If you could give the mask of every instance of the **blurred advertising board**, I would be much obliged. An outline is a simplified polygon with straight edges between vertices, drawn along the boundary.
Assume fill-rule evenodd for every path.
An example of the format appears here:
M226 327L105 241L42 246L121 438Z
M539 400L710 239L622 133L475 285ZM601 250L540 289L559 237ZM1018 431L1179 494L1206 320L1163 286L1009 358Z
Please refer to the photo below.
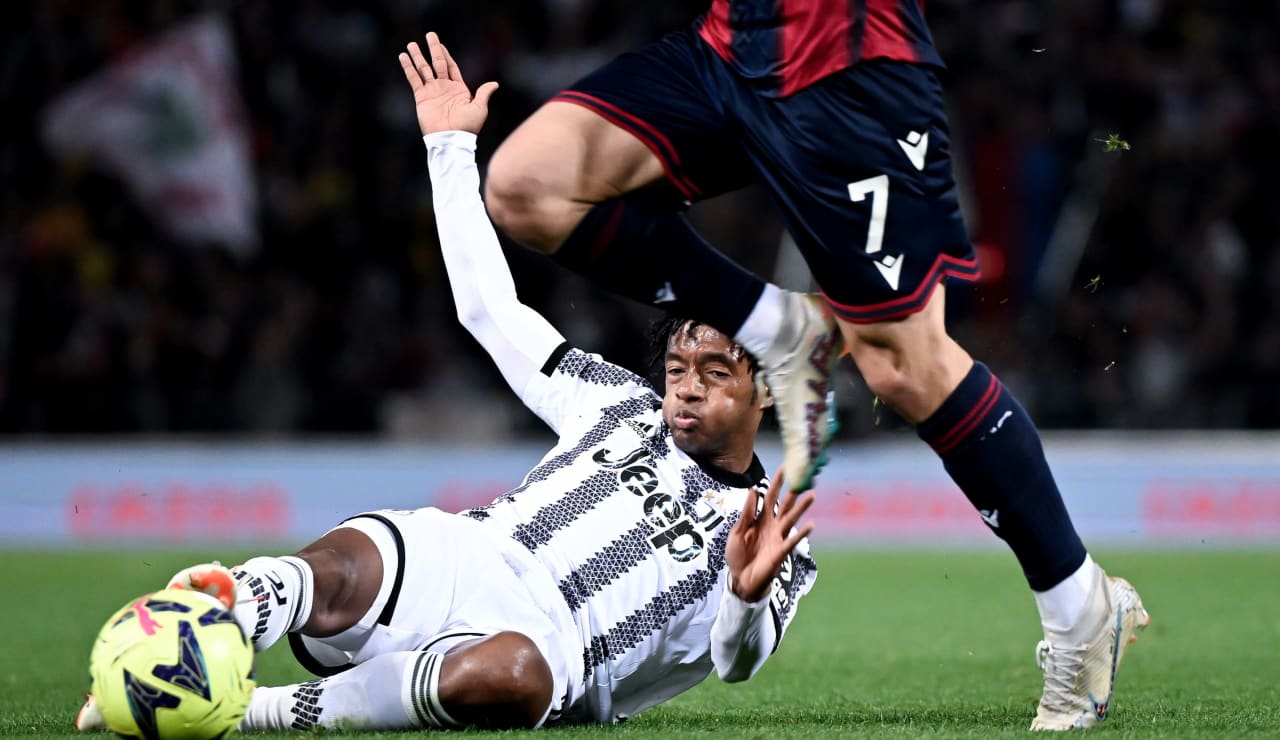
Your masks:
M310 541L344 518L368 509L432 506L451 511L482 504L517 484L549 445L451 446L357 442L280 444L174 442L114 444L12 444L0 447L0 548L222 546L273 543L296 545ZM1242 433L1141 435L1062 433L1046 435L1046 448L1068 506L1087 544L1117 547L1280 547L1280 435L1251 435ZM928 449L913 439L886 434L887 440L837 445L817 487L815 539L838 546L929 548L994 546L998 543ZM780 458L776 445L764 445L760 457L771 469Z

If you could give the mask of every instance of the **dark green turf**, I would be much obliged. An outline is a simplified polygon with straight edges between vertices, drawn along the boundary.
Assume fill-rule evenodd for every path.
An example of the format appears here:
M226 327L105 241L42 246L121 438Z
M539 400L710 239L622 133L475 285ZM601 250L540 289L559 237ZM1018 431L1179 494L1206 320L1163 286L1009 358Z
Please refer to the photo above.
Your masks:
M759 676L746 684L724 685L713 678L694 691L618 726L542 731L537 737L599 735L649 739L716 733L748 738L859 735L882 737L1023 735L1041 688L1032 652L1039 635L1034 606L1012 558L1002 553L818 553L821 576L815 592L806 599L781 650ZM1154 737L1280 735L1280 553L1190 553L1102 554L1103 566L1134 581L1153 616L1153 625L1130 651L1119 677L1112 718L1096 734ZM100 623L127 599L158 587L179 567L210 558L210 553L171 554L0 553L0 592L7 598L0 627L0 736L75 737L68 729L87 684L87 653ZM284 648L263 655L257 675L264 684L303 679Z

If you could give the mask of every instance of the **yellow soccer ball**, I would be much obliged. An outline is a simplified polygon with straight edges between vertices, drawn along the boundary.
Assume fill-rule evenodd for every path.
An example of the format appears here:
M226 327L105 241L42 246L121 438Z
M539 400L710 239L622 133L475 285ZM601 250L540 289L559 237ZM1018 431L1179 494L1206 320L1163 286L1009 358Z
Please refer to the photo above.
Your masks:
M109 728L121 736L165 740L201 740L224 737L235 730L244 716L255 683L252 679L254 650L230 612L212 596L189 590L166 590L136 598L111 616L100 632L90 655L91 691Z

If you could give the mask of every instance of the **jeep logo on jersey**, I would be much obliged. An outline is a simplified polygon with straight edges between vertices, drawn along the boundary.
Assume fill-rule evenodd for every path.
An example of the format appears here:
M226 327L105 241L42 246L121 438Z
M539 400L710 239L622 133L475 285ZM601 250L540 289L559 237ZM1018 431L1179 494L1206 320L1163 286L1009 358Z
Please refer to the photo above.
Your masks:
M648 456L647 450L643 447L634 450L620 458L615 459L610 457L610 450L606 449L597 450L592 457L592 460L603 468L612 469L618 469L631 465Z
M641 465L634 465L620 472L619 479L621 487L637 496L644 496L643 507L645 519L657 533L648 541L655 550L665 550L676 562L687 562L694 559L703 552L705 542L681 501L664 491L658 489L658 480L654 469Z
M706 540L704 534L711 532L725 520L718 510L705 501L699 500L693 512L679 499L660 489L657 472L645 462L651 462L643 447L618 458L611 458L608 451L602 450L593 455L593 461L607 469L617 469L619 489L642 499L644 519L655 532L649 539L650 544L656 551L664 551L676 562L689 562L704 553Z
M646 519L658 529L677 524L684 515L684 511L680 502L666 493L657 493L648 497L644 502L644 510Z
M618 472L619 486L624 490L628 491L634 495L643 496L654 492L658 486L658 480L655 472L652 468L642 465L633 465Z

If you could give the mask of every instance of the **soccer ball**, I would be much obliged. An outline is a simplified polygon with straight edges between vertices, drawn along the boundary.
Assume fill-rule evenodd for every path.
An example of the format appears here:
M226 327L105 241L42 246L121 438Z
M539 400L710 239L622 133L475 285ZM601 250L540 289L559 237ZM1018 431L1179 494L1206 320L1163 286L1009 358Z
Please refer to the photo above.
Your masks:
M226 736L234 731L244 716L254 684L252 677L254 650L230 612L213 597L196 591L170 589L134 599L110 617L99 634L90 656L91 691L109 729L122 736L169 740L201 740Z

